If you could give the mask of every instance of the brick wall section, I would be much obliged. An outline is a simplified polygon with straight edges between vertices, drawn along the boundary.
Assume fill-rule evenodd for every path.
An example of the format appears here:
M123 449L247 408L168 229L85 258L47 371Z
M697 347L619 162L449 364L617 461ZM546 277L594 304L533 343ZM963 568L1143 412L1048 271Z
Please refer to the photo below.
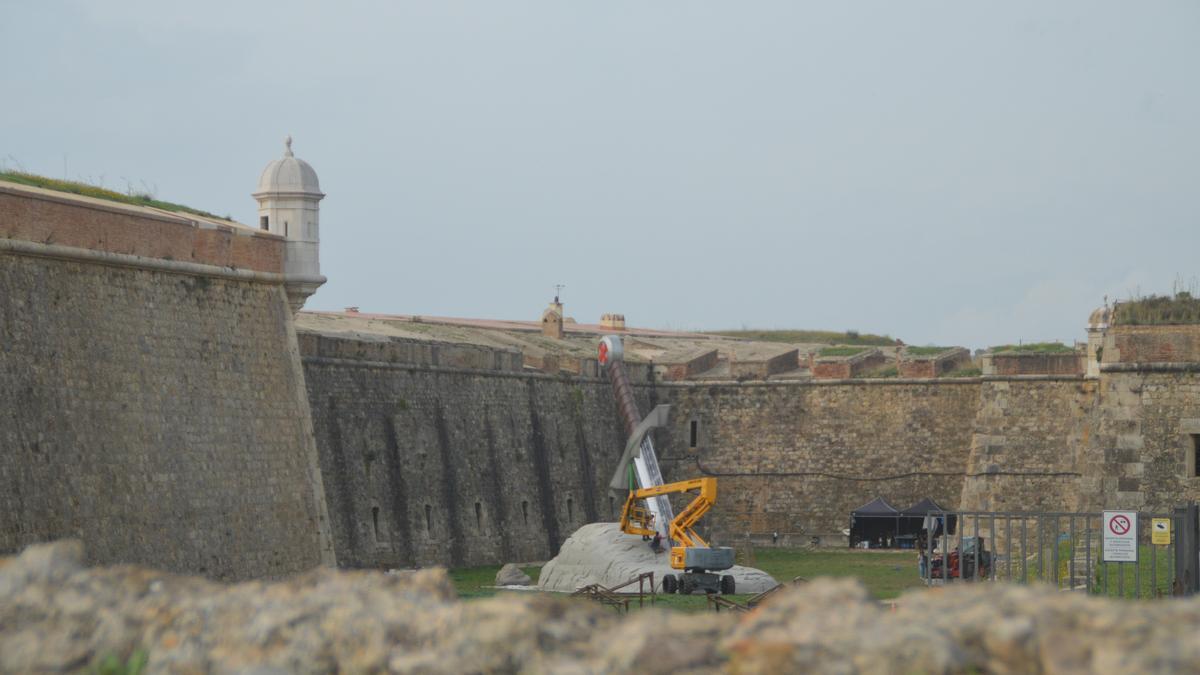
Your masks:
M830 360L813 362L810 368L812 375L815 379L849 379L851 376L851 365L848 361L840 360L836 361Z
M0 408L0 553L12 553L30 543L64 537L80 537L92 564L132 563L225 579L279 576L312 568L320 563L319 504L311 480L317 473L306 452L314 452L298 354L292 350L291 317L282 286L0 253L0 388L5 403Z
M905 356L900 359L898 365L898 372L900 378L934 378L967 366L971 360L970 354L965 348L955 348L927 357L911 357Z
M1051 354L1008 352L1001 352L990 355L994 369L994 374L1000 376L1041 375L1082 375L1085 370L1085 355L1077 353Z
M850 379L870 370L880 367L886 362L886 358L878 349L872 349L847 357L810 357L810 369L814 379Z
M70 195L45 194L41 191L33 192L11 184L0 182L0 238L66 246L91 250L281 274L283 267L284 239L275 236L227 226L200 227L184 215L162 214L145 209L76 198Z
M921 360L901 359L898 364L898 373L899 377L908 378L934 378L938 374L935 360L931 359L919 359Z
M1200 362L1200 326L1114 326L1109 329L1106 335L1102 357L1103 363L1192 362Z

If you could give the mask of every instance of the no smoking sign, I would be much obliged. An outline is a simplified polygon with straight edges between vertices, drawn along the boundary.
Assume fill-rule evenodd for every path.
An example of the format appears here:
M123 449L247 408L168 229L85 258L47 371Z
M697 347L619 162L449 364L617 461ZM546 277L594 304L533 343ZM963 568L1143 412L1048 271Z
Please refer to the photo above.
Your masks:
M1104 511L1103 516L1103 562L1136 562L1138 558L1137 531L1137 513L1132 511Z
M1124 535L1130 531L1131 526L1130 519L1123 514L1117 514L1112 517L1109 522L1109 527L1113 534L1119 536Z

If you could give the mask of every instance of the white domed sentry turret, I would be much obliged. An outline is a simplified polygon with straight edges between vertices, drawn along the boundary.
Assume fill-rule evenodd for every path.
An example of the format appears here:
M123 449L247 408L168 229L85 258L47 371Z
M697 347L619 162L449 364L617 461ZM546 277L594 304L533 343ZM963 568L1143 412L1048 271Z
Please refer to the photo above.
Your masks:
M289 135L285 141L284 156L268 164L261 174L256 191L252 195L259 203L259 228L286 238L284 266L285 284L293 311L298 311L304 303L327 279L319 273L319 203L325 195L321 192L316 172L308 163L295 157L292 151L292 140Z
M1086 372L1086 378L1098 378L1100 374L1100 366L1102 361L1104 344L1114 313L1105 296L1105 306L1096 309L1089 317L1087 329L1088 333Z

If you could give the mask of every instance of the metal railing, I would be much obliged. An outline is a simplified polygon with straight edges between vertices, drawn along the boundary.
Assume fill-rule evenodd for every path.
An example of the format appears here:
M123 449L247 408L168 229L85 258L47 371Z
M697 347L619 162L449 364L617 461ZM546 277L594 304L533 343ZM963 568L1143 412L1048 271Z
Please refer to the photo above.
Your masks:
M1176 590L1176 535L1183 527L1178 510L1175 514L1139 512L1136 521L1137 562L1103 562L1103 513L946 511L927 514L918 540L918 567L928 586L956 581L1000 581L1049 584L1060 590L1118 597L1145 598L1172 595ZM1151 543L1152 519L1171 519L1170 543L1165 544Z
M584 597L612 607L619 613L623 612L628 613L629 609L629 598L620 596L612 592L599 584L590 584L576 590L572 593L572 597Z
M579 588L572 593L572 597L585 597L615 608L619 613L623 610L628 613L630 600L636 595L639 607L643 607L645 599L649 595L651 604L656 602L655 572L645 572L633 577L621 584L610 588L594 583ZM636 583L638 588L636 592L624 589L631 588Z
M722 608L735 612L742 613L750 612L751 608L731 600L723 596L716 594L706 594L707 603L714 611L719 613Z

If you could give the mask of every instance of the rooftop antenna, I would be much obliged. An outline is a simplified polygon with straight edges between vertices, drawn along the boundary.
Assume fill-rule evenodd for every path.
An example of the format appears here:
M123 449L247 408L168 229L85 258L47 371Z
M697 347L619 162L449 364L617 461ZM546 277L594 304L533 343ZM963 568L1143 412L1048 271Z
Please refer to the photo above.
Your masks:
M555 284L555 288L556 292L555 296L554 301L557 305L560 302L559 297L563 288L566 286L562 284Z

